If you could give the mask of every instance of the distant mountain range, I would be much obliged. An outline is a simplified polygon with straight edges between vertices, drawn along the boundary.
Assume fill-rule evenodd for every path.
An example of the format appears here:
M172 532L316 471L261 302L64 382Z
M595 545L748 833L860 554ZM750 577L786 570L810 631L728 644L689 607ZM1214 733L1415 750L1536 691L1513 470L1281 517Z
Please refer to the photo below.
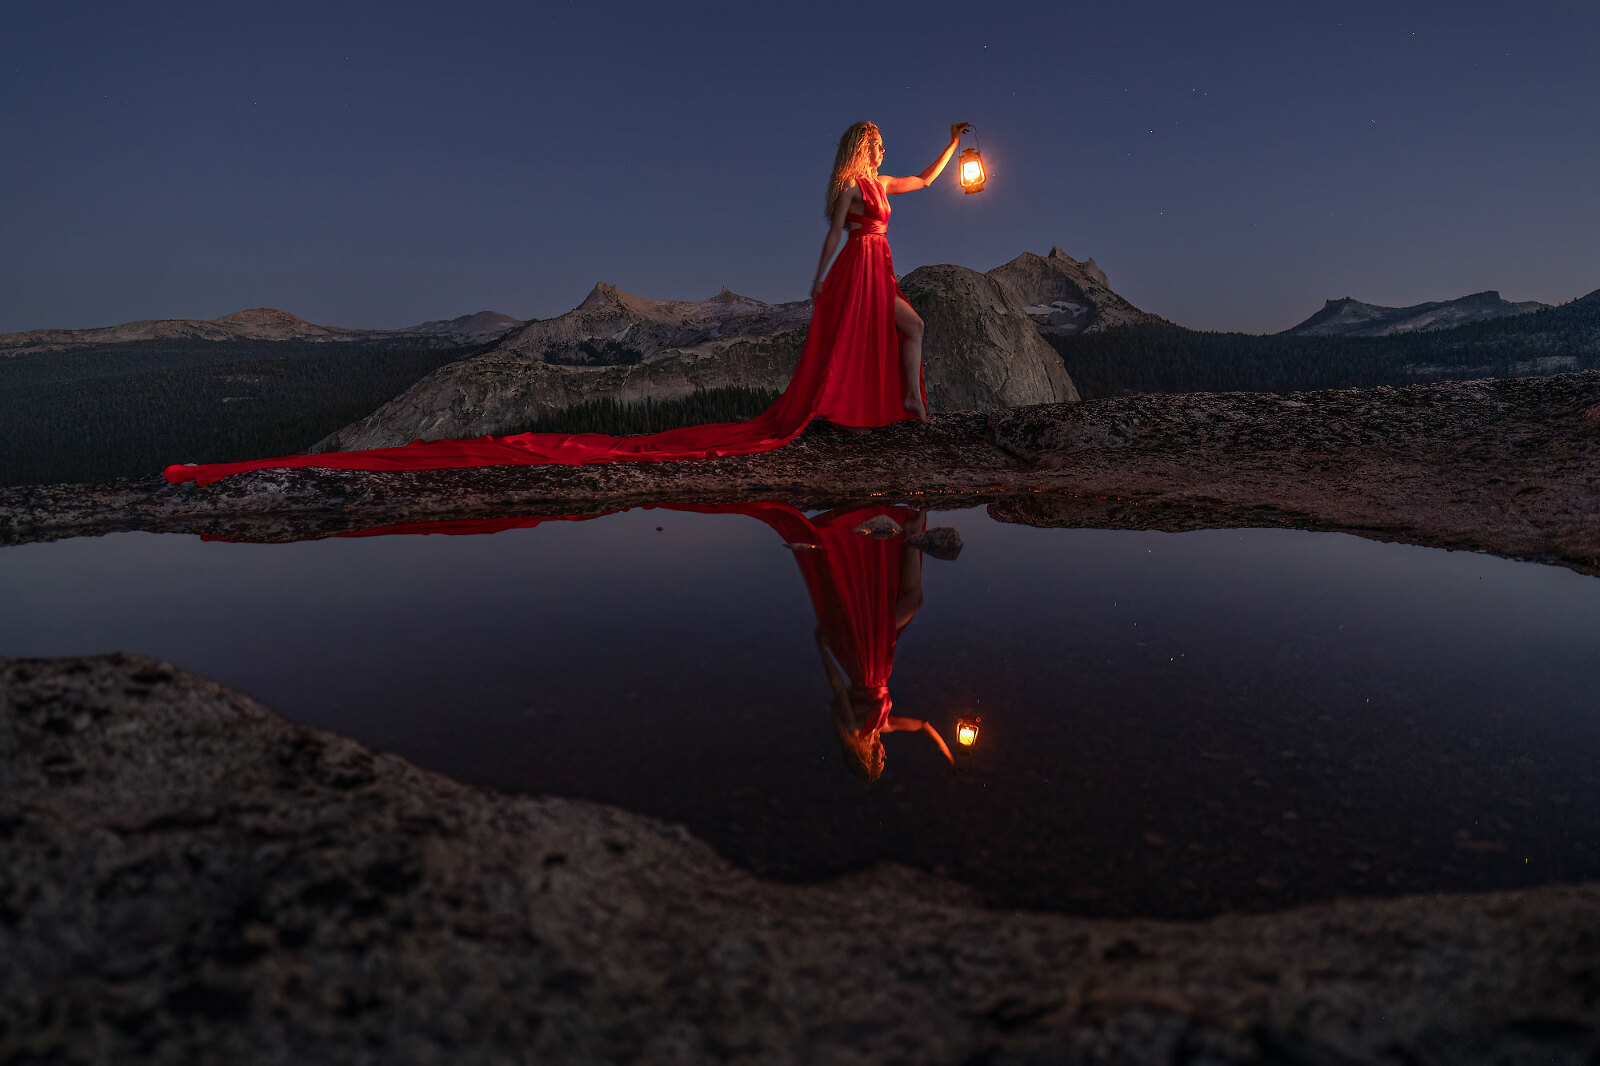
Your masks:
M1298 392L1317 389L1404 385L1435 380L1539 376L1600 368L1600 289L1558 306L1479 317L1448 326L1428 311L1452 305L1469 312L1474 299L1425 306L1422 314L1392 316L1388 325L1362 325L1359 312L1340 319L1337 300L1323 327L1265 335L1193 331L1174 326L1139 326L1087 335L1050 338L1084 397L1095 398L1133 393L1240 391ZM1344 328L1383 330L1375 335L1337 331ZM1479 308L1497 309L1495 300L1478 299ZM1396 322L1414 322L1413 328L1393 329Z
M316 343L378 343L420 347L454 346L480 343L522 324L520 320L489 310L446 320L436 320L399 330L362 330L314 324L288 312L268 307L235 312L212 320L169 319L137 321L114 326L83 329L45 329L0 335L0 357L150 341L206 341L225 342L256 341Z
M612 364L649 357L666 348L688 348L733 336L770 334L808 325L811 300L771 304L723 290L704 301L641 298L601 280L574 310L550 318L522 320L490 310L395 330L365 330L315 324L281 309L261 308L240 311L211 320L172 319L144 320L87 329L41 329L0 335L0 357L64 351L108 345L169 341L344 343L383 343L416 348L480 344L501 339L508 350L548 362L583 365ZM1111 289L1105 274L1092 259L1078 262L1057 247L1045 257L1026 252L987 275L1017 299L1043 335L1068 335L1166 321L1135 307Z
M1404 307L1389 307L1365 303L1349 297L1327 301L1324 308L1303 322L1282 332L1287 335L1367 337L1388 336L1400 333L1448 329L1475 322L1544 310L1552 306L1534 301L1512 302L1502 299L1498 291L1490 290L1447 301L1431 302Z
M575 310L547 319L520 320L498 312L484 311L393 330L365 330L315 324L286 311L270 308L244 310L210 320L173 319L145 320L88 329L43 329L0 335L0 357L149 341L292 341L304 343L378 343L422 347L478 344L499 339L520 353L567 363L556 350L588 339L590 349L603 347L647 357L667 347L688 347L727 336L770 333L807 324L810 300L771 305L727 290L700 302L641 298L601 281ZM987 274L1017 299L1043 336L1063 337L1125 327L1171 323L1138 308L1111 289L1107 277L1092 258L1079 262L1055 246L1046 257L1026 252ZM1450 300L1391 308L1346 297L1328 300L1316 314L1279 334L1285 336L1371 337L1449 329L1469 323L1536 312L1552 306L1535 301L1510 302L1493 289ZM618 362L590 352L570 361L586 364Z
M551 318L523 321L491 310L395 330L363 330L314 324L282 310L259 308L208 320L166 319L83 330L36 330L0 336L0 484L92 479L153 473L168 461L211 461L531 428L640 432L665 420L724 421L757 412L789 381L813 308L809 300L770 304L724 290L702 301L649 299L600 281L576 308ZM1556 307L1506 301L1493 292L1397 309L1341 298L1291 329L1271 336L1185 330L1135 306L1114 291L1099 266L1053 247L1047 256L1026 252L985 274L959 266L925 266L899 280L927 325L924 347L930 401L935 410L991 411L1026 404L1144 392L1277 391L1407 384L1444 378L1511 377L1600 368L1600 291Z

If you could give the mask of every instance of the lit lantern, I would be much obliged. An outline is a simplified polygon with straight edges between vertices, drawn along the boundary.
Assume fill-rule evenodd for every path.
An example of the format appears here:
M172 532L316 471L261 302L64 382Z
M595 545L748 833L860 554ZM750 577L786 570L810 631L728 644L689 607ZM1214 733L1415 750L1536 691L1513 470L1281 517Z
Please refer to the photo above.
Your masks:
M968 148L962 152L959 163L959 181L966 194L981 192L984 188L985 174L980 154L978 148Z
M956 724L956 738L960 747L969 749L975 746L979 734L981 718L960 718Z

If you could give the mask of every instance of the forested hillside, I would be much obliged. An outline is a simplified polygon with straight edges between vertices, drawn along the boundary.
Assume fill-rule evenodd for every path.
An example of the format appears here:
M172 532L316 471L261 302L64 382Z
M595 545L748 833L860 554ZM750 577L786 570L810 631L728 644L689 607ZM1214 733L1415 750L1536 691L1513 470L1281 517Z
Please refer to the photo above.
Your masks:
M501 427L496 435L526 432L598 432L616 435L632 435L715 422L743 421L766 410L780 394L769 390L739 387L698 390L687 396L671 400L648 399L635 403L622 403L609 397L585 402L544 417Z
M152 341L0 359L0 485L99 480L157 474L168 463L225 461L300 452L323 436L368 413L437 367L481 352L486 346L426 349L335 343L274 342Z
M1062 355L1067 370L1085 399L1141 392L1282 391L1406 384L1433 380L1526 376L1600 367L1600 295L1599 291L1555 308L1436 331L1367 338L1197 332L1170 325L1133 326L1094 334L1049 338Z

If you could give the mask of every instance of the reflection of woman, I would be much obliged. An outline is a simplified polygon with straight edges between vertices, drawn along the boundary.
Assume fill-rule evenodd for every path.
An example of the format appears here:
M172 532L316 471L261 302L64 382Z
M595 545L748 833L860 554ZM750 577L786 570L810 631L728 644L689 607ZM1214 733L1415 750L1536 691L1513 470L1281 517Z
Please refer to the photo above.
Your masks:
M951 126L951 141L936 161L916 177L879 176L884 144L875 125L863 121L850 127L841 139L829 185L827 204L831 223L812 293L815 301L804 349L788 387L767 411L744 422L705 424L634 437L549 433L414 442L408 446L165 468L167 481L208 483L237 473L264 468L309 467L358 470L419 470L501 465L579 464L696 459L764 452L786 445L816 417L859 430L909 419L927 420L921 365L922 322L897 287L886 234L889 195L925 188L946 166L967 124ZM822 271L848 223L850 236L824 279Z
M659 504L661 509L710 514L741 514L761 520L791 547L805 581L818 622L815 637L832 693L833 725L853 771L873 782L881 775L885 759L881 734L902 731L926 733L948 761L952 756L943 738L929 722L893 714L888 688L898 636L922 606L921 551L905 544L905 536L923 531L926 517L914 507L883 505L835 510L810 518L789 504L775 501L717 504ZM480 535L536 526L552 521L586 521L603 515L587 515L405 523L335 534L338 538L412 534ZM894 520L904 532L879 540L853 531L880 515Z
M854 528L869 519L883 514L900 523L906 534L922 531L925 519L913 508L879 506L840 512L830 512L813 519L815 550L795 552L819 619L815 636L832 692L833 725L853 771L871 781L880 777L885 760L881 734L902 731L926 733L947 759L951 758L947 745L934 727L922 720L894 715L887 687L898 636L922 605L921 552L905 544L903 536L880 540L853 533Z

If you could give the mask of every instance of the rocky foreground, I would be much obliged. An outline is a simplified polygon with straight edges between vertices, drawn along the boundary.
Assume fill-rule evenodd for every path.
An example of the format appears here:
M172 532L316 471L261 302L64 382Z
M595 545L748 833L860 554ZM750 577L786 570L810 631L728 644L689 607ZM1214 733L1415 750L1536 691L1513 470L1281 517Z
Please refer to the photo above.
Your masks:
M897 868L812 887L766 883L734 869L680 830L590 803L502 796L466 787L326 733L293 725L230 689L150 659L0 660L0 1061L13 1062L532 1063L536 1062L959 1063L1591 1063L1600 1045L1600 887L1581 886L1502 894L1351 902L1198 923L1114 922L980 910L952 886Z
M1280 526L1347 531L1381 539L1497 553L1600 573L1600 371L1557 376L1282 395L1252 393L1153 395L937 416L930 427L902 424L857 437L817 424L790 446L764 455L698 462L389 473L295 470L255 472L206 486L171 486L157 478L95 486L46 486L0 489L0 544L132 530L210 533L248 539L287 539L424 519L587 513L645 502L780 499L806 506L882 498L937 501L941 507L988 504L997 518L1040 525L1177 530L1221 526Z

